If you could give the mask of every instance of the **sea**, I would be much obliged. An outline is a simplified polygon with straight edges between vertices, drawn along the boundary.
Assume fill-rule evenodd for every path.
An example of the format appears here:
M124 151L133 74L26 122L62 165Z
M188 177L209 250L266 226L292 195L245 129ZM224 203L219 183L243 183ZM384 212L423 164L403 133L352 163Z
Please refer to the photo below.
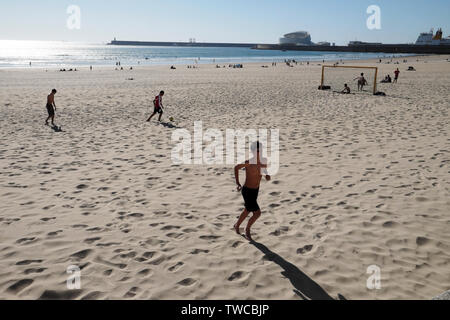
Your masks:
M258 50L247 48L223 47L171 47L115 46L104 44L46 41L30 41L0 40L0 68L51 68L97 66L115 66L119 61L122 66L155 65L222 64L259 62L264 63L281 62L287 59L292 59L301 62L348 60L380 58L382 59L400 55L373 53L314 52Z

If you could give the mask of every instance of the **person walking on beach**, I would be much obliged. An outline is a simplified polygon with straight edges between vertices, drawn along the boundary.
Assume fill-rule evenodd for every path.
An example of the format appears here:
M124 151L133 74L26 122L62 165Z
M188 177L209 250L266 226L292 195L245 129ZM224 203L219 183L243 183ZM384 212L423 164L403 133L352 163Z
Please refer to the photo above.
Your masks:
M394 71L394 79L393 83L397 83L400 72L398 68Z
M56 108L55 100L54 99L57 92L56 88L55 90L54 88L51 93L48 95L47 99L47 103L46 107L48 112L48 117L45 122L46 125L48 125L48 120L51 119L52 126L54 126L54 120Z
M361 73L360 77L355 78L354 80L358 80L358 91L363 91L364 86L367 85L367 82L364 76L364 73Z
M158 121L161 121L161 118L163 114L163 110L164 108L162 103L162 99L164 95L164 91L160 91L160 93L158 96L157 95L153 101L154 107L154 111L152 115L148 118L147 122L149 122L152 118L154 116L158 113L159 113L159 117Z
M262 174L264 173L267 181L270 181L271 177L267 174L265 160L261 161L261 156L262 144L258 141L252 144L251 148L254 157L244 164L240 164L235 167L235 178L237 186L237 190L242 192L245 204L245 208L241 214L237 222L234 226L236 233L240 234L239 228L243 221L246 219L250 212L253 212L253 216L250 219L247 225L245 235L248 240L252 241L250 230L252 226L261 215L261 211L257 201ZM242 187L239 181L239 170L243 169L245 167L246 175L246 180L244 186Z

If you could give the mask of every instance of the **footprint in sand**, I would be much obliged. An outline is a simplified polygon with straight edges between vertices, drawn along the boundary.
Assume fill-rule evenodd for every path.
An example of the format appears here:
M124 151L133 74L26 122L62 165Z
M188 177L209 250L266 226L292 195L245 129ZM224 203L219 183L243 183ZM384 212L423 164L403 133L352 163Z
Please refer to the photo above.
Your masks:
M305 254L311 251L313 247L313 245L306 245L302 248L297 249L297 254Z
M175 272L179 270L184 264L183 262L179 262L174 265L168 268L169 271L171 272Z
M132 298L136 296L136 294L141 290L137 287L132 287L124 296L124 298Z
M155 254L155 252L151 251L149 252L145 252L142 256L147 260L152 258Z
M125 254L121 254L118 256L122 259L127 259L134 258L136 256L136 252L133 251Z
M233 248L235 248L239 246L244 242L241 241L235 241L232 245Z
M101 239L101 237L95 237L91 238L88 238L84 240L85 243L90 244L91 244Z
M180 285L185 286L190 286L197 282L197 280L191 278L187 278L177 283Z
M100 232L102 229L99 227L91 227L93 228L86 229L86 231L91 232Z
M113 270L111 269L107 269L109 270L105 270L103 273L103 275L108 276L110 276L112 274Z
M50 232L47 234L49 237L53 237L58 235L58 234L63 232L63 230L58 230L56 231Z
M207 253L211 252L209 250L199 249L193 249L195 250L191 251L192 252L190 253L195 255L201 253Z
M31 279L23 279L16 282L7 288L7 291L14 294L17 294L24 289L33 283L33 280Z
M383 223L382 226L382 227L387 228L392 228L397 226L399 224L393 221L387 221Z
M184 235L184 233L177 233L174 232L166 234L167 237L175 239L179 239L183 237Z
M22 238L17 240L16 242L17 244L26 245L36 242L38 239L34 237L30 237L32 238Z
M241 271L237 271L233 273L227 280L229 281L233 281L241 279L244 275L244 272Z
M41 273L47 269L48 268L29 268L24 271L24 273L28 275L28 274L37 273Z
M67 290L61 291L45 290L43 294L37 299L42 300L72 300L77 298L82 292L81 290Z
M147 276L152 273L152 270L150 269L144 269L140 271L137 274L140 276L145 276L143 277Z
M40 220L45 222L56 219L56 217L44 217L46 218L41 218Z
M220 236L209 235L206 235L198 237L203 240L215 240L220 238Z
M34 263L40 263L44 261L42 260L22 260L24 261L20 261L15 264L18 265L28 265Z
M416 243L418 246L422 246L427 244L431 241L429 239L425 237L420 237L420 236L416 238Z
M75 253L70 256L71 257L81 260L87 257L92 251L91 249L84 249L86 250L82 250Z
M286 233L288 230L289 232L289 227L285 226L283 226L279 228L271 233L269 234L275 236L279 236Z
M98 291L95 291L91 292L82 297L81 300L98 300L102 298L103 293Z
M77 229L82 229L88 227L88 225L82 224L75 224L77 225L73 225L70 227Z
M144 214L140 213L134 213L127 215L127 217L136 218L140 218L144 217Z
M165 231L168 230L179 229L182 227L178 226L176 226L168 225L163 227L160 229Z

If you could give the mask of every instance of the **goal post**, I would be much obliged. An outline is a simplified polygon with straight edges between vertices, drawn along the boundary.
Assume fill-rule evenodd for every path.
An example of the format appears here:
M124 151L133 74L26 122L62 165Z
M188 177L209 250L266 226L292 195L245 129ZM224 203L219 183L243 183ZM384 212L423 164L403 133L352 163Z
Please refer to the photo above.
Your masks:
M344 87L344 84L349 84L348 85L352 90L354 92L358 91L357 84L357 79L360 75L360 73L364 73L364 76L368 83L370 87L373 94L377 93L377 87L378 67L355 66L333 65L323 65L322 68L320 89L331 89L337 91L342 91ZM365 73L364 70L368 70ZM352 73L352 68L354 70Z

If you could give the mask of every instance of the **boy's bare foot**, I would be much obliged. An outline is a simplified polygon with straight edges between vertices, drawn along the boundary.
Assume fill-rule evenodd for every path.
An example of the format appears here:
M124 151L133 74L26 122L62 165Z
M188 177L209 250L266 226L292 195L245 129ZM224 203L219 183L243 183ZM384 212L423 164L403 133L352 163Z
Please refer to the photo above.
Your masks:
M240 235L239 227L235 224L233 227L238 235L239 233Z

